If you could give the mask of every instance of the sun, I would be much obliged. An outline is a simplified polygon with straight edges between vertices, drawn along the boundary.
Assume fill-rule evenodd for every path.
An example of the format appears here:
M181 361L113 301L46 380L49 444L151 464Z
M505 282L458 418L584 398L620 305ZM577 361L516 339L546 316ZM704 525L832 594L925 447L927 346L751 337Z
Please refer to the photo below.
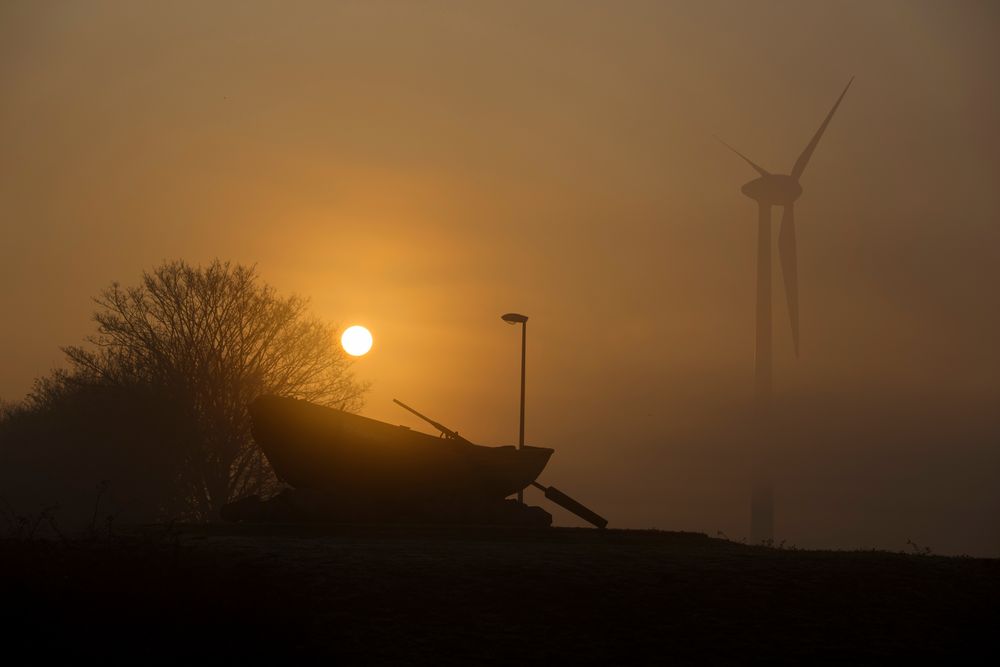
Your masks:
M369 352L373 343L373 337L369 330L357 324L346 329L341 336L341 343L344 350L349 354L353 356L361 356Z

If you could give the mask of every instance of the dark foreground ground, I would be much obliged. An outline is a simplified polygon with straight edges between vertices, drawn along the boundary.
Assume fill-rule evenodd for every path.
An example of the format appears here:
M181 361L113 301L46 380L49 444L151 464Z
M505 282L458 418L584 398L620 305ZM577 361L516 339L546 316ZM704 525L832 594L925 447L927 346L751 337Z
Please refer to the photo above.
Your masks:
M329 526L308 528L211 526L179 530L147 529L110 539L69 542L36 540L0 542L1 643L6 656L26 656L28 663L84 655L146 663L171 656L191 661L220 654L231 658L322 655L340 662L526 663L602 663L886 662L907 658L938 658L953 663L995 653L1000 607L1000 561L874 552L816 552L749 547L692 533L570 529L527 530L478 528Z

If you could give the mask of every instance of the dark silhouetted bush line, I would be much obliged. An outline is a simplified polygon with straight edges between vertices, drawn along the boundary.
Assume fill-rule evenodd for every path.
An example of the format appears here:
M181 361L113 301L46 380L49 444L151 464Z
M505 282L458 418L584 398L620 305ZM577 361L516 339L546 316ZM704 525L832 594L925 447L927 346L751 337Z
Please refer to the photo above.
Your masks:
M95 298L97 331L87 339L87 345L63 348L69 365L37 380L31 392L22 403L0 405L0 493L21 508L40 508L58 502L61 520L72 526L92 526L98 510L93 507L93 485L108 480L98 499L111 515L127 522L173 519L188 521L217 520L220 507L247 494L273 494L280 486L252 437L246 405L262 393L292 396L347 410L359 409L367 386L354 380L349 359L337 344L334 327L309 315L305 299L279 296L258 278L254 267L219 262L198 268L176 260L145 274L137 287L123 287L116 282Z

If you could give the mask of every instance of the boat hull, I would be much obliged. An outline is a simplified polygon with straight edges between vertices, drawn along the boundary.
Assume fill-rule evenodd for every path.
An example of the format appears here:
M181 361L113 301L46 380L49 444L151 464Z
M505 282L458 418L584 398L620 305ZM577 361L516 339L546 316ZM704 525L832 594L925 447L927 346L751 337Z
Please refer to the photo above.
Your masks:
M341 411L290 398L263 396L250 405L254 437L280 479L298 489L314 489L351 498L377 498L381 502L399 501L403 503L422 502L430 500L483 501L505 498L523 489L536 479L548 462L553 449L534 447L486 447L434 436Z

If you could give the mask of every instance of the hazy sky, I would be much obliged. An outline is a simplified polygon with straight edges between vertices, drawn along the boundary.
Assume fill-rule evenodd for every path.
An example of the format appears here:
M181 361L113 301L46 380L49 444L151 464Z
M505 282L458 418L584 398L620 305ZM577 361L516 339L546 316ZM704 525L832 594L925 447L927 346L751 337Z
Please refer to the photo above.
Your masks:
M77 343L93 329L90 298L115 279L127 284L164 260L255 262L262 277L281 291L310 297L316 314L335 322L365 324L375 333L375 350L356 364L358 377L374 382L365 415L418 426L389 400L396 396L480 443L516 441L519 339L498 317L512 309L529 315L527 441L558 450L542 479L577 496L619 525L746 535L748 520L746 438L741 425L752 392L756 209L738 188L757 174L713 139L716 133L771 171L787 172L849 78L857 77L801 179L805 191L797 205L802 353L795 361L775 265L775 383L782 430L776 534L801 546L906 548L907 538L945 553L1000 554L1000 351L1000 189L1000 13L991 2L570 2L175 2L3 3L0 7L0 310L1 398L16 399L62 359L58 346ZM574 521L551 506L558 522Z

